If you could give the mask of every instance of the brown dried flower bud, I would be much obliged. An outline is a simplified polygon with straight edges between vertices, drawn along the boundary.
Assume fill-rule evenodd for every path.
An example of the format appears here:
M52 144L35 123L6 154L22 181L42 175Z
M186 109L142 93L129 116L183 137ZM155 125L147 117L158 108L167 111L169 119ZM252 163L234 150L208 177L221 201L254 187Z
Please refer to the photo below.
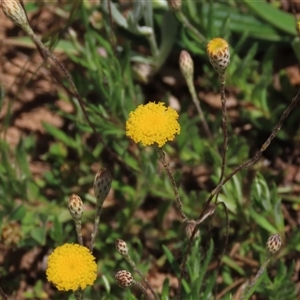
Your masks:
M71 215L74 220L80 220L82 216L83 212L83 203L81 199L78 195L74 194L73 194L69 197L68 202L68 208Z
M170 9L174 11L178 11L181 10L182 3L181 0L167 0L168 4Z
M269 253L274 254L280 250L282 244L280 235L279 234L275 234L271 236L270 236L268 240L267 241L266 246Z
M219 74L224 74L226 69L230 62L230 57L229 46L226 40L225 40L221 38L213 38L207 45L207 51L209 58L210 61L212 65L216 70Z
M96 174L94 180L93 186L94 190L94 193L97 200L97 206L101 207L109 192L111 187L112 182L112 178L110 173L107 169L103 168L101 168Z
M116 239L115 243L116 249L122 256L124 256L128 255L128 249L127 245L125 241L121 239Z
M1 239L6 246L15 246L19 243L22 238L21 227L19 223L15 221L9 221L11 222L2 224L2 228Z
M14 23L22 28L22 29L26 31L31 30L24 7L23 1L21 0L1 0L0 5L3 11L7 18L8 18Z
M135 282L131 273L125 270L120 270L122 271L118 271L115 276L115 281L118 286L122 288L126 288L129 287L135 283Z
M190 55L187 51L183 50L182 50L180 54L179 60L179 64L181 72L187 81L193 77L194 69L194 64L192 59Z

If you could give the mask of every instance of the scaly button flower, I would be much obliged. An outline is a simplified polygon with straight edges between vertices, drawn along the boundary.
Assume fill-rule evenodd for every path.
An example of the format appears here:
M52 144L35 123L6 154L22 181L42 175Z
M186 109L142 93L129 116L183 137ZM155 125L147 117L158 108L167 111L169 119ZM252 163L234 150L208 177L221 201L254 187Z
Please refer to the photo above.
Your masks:
M52 282L56 286L58 290L63 291L68 291L70 290L75 291L79 289L85 289L87 285L91 285L95 282L96 276L97 266L95 262L95 257L91 253L88 248L77 244L64 244L64 245L57 247L48 258L48 264L46 272L47 277L48 281Z
M174 140L176 134L180 134L180 126L178 122L178 114L175 110L170 107L165 107L163 103L155 103L151 102L145 105L139 105L136 109L129 114L129 118L126 123L126 135L133 139L137 143L142 142L143 146L151 145L155 143L160 147L161 147L168 141Z
M210 61L213 66L217 71L219 74L223 74L225 71L230 62L230 57L229 46L226 40L225 40L221 38L213 38L207 45L207 51Z

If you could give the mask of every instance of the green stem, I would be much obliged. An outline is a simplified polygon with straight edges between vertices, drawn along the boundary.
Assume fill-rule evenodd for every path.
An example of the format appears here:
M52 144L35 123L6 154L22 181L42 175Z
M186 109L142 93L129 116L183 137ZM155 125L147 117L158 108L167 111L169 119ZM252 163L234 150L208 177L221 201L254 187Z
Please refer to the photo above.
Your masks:
M202 110L201 105L196 93L195 87L193 83L192 78L189 78L187 81L188 88L190 93L192 97L192 100L195 106L198 113L203 127L206 135L210 141L211 143L213 140L213 138L205 118L204 114Z
M95 242L96 237L98 232L98 228L100 221L100 217L102 209L102 206L97 206L96 211L95 217L93 230L91 234L91 239L90 248L89 248L92 253L93 251L93 250Z

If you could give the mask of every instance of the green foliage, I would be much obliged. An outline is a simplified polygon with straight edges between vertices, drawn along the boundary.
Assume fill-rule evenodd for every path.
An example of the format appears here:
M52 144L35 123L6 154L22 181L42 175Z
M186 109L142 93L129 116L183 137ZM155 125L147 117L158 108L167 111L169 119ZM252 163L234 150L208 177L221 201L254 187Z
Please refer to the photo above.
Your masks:
M85 105L90 120L96 129L96 133L90 128L78 103L65 89L60 89L57 96L72 107L71 113L49 104L49 109L61 116L65 122L63 129L43 122L45 133L51 142L39 157L40 161L50 166L39 178L33 176L30 166L37 148L37 138L33 135L24 136L13 150L4 138L12 114L8 111L1 127L0 152L0 209L1 230L12 221L19 222L22 239L14 247L25 251L39 246L47 251L66 242L76 242L74 225L66 207L66 198L73 193L78 193L86 205L82 223L89 224L94 220L95 198L90 194L95 170L104 165L113 175L113 200L104 206L95 247L99 276L94 286L85 290L85 297L92 299L138 299L128 290L119 289L114 283L114 273L122 269L129 269L137 281L141 280L114 249L114 241L118 238L126 239L133 259L143 274L149 274L158 269L179 279L180 265L187 247L187 239L173 210L174 190L168 176L161 167L157 153L154 149L134 145L125 135L125 123L131 110L148 101L167 101L167 94L174 93L169 86L163 87L158 99L146 93L150 87L160 85L164 66L171 64L167 59L182 49L187 49L198 62L196 76L201 77L201 86L196 86L200 91L219 93L219 82L206 54L206 42L217 36L225 38L230 45L231 63L226 74L228 93L234 94L238 116L233 120L229 116L229 141L225 175L252 157L275 126L294 93L284 69L279 72L283 91L274 90L272 83L276 53L282 47L292 47L298 56L299 40L296 36L294 18L268 3L233 1L183 1L182 14L170 12L164 1L136 1L127 16L118 2L110 2L113 24L110 23L108 1L102 1L101 6L86 3L66 5L58 10L64 14L69 13L68 26L73 28L58 39L59 31L48 35L48 43L68 56L72 63L72 77ZM229 211L230 229L226 255L221 258L220 281L217 291L222 291L239 279L253 276L252 268L242 266L238 258L230 255L228 250L239 244L239 255L253 258L261 264L264 260L264 244L270 234L279 233L285 237L285 217L281 208L289 196L291 206L300 202L293 195L281 194L278 185L280 178L260 164L253 168L239 172L224 185L218 197L218 202L224 202ZM222 147L221 112L203 103L203 110L214 138L213 142L203 136L199 117L191 112L192 102L180 100L180 117L181 133L175 141L166 145L164 149L169 159L185 212L190 218L197 219L211 191L219 182L221 159L220 151ZM182 280L181 299L213 299L217 284L217 275L210 266L218 262L218 256L225 246L225 214L218 206L214 217L200 225L201 238L195 241L187 260L186 275ZM295 284L290 278L295 266L284 257L300 250L300 235L297 228L291 228L280 259L270 266L271 275L265 272L254 292L266 299L296 299ZM293 143L299 130L294 126L299 114L295 113L285 124L266 156L273 157L282 154L281 142ZM170 278L165 275L159 299L171 299L177 292ZM48 297L43 291L45 280L35 281L31 291L24 294L24 299ZM1 287L12 296L21 278L17 278L11 283L1 281ZM62 293L53 289L51 299L74 299L71 293ZM8 275L9 265L13 261L7 261L5 267L0 269L2 278ZM38 12L38 4L28 3L25 8L32 12ZM204 168L205 181L198 180L196 170ZM6 91L0 82L0 107ZM230 289L222 299L231 299L236 290ZM22 37L15 40L33 46L29 39ZM92 15L101 13L99 20L92 20ZM239 130L250 124L250 130Z

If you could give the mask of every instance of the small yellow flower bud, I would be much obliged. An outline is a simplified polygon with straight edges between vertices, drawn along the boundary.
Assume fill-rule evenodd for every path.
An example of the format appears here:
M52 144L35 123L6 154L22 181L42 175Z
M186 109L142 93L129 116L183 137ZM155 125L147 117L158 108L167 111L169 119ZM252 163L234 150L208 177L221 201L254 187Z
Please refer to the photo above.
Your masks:
M210 61L212 65L216 70L219 74L224 74L226 69L230 62L230 57L229 46L226 40L225 40L221 38L213 38L207 45L207 51L209 58Z

